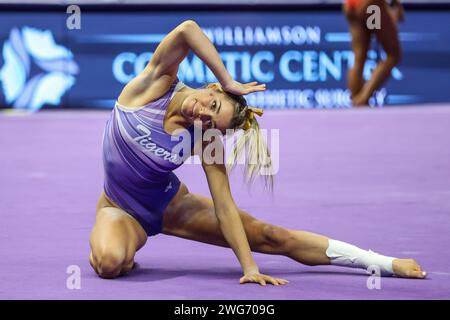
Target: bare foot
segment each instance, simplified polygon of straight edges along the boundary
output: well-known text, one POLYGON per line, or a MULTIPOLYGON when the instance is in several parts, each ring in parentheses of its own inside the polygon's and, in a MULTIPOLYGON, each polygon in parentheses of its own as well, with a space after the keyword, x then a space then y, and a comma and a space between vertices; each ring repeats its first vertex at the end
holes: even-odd
POLYGON ((392 264, 393 266, 393 270, 396 276, 400 277, 409 278, 417 278, 422 279, 426 277, 427 273, 423 271, 422 270, 419 264, 413 259, 394 259, 392 264))

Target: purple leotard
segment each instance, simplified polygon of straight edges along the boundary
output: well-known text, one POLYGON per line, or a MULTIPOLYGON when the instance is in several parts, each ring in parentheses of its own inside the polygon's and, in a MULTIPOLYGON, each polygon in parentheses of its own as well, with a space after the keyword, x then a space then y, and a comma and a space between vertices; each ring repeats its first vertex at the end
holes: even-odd
POLYGON ((184 85, 176 79, 166 94, 157 100, 139 108, 132 109, 116 104, 106 125, 103 140, 103 160, 105 176, 104 187, 105 195, 139 222, 149 236, 161 233, 163 212, 180 187, 180 182, 172 171, 180 166, 183 162, 183 152, 176 153, 172 152, 174 146, 187 137, 191 139, 191 148, 194 144, 192 125, 188 130, 189 134, 176 136, 167 134, 163 128, 163 122, 166 110, 174 93, 184 85))

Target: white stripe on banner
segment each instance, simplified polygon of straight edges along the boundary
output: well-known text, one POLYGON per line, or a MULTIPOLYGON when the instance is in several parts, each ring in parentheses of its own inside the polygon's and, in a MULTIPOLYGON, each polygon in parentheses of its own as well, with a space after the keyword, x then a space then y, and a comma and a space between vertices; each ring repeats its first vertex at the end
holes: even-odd
MULTIPOLYGON (((403 32, 405 33, 400 33, 400 40, 403 41, 427 41, 438 40, 440 36, 436 33, 421 33, 403 32)), ((346 32, 339 33, 339 32, 333 33, 335 32, 330 32, 325 35, 325 40, 328 42, 349 42, 351 41, 351 37, 350 33, 346 32)))
POLYGON ((91 35, 75 36, 74 39, 76 42, 83 43, 160 43, 164 38, 167 34, 111 34, 109 35, 91 35))

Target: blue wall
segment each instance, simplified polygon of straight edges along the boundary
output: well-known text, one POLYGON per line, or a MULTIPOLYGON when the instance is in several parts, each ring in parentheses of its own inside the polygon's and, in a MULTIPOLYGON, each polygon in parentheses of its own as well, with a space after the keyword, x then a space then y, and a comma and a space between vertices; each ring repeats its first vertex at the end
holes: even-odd
MULTIPOLYGON (((0 107, 26 108, 36 110, 46 107, 112 108, 114 101, 124 84, 143 68, 162 37, 183 20, 195 19, 215 44, 231 74, 239 81, 257 81, 267 83, 268 91, 248 96, 252 104, 267 108, 344 108, 349 106, 349 94, 346 88, 346 74, 353 57, 350 47, 347 23, 340 11, 290 11, 260 12, 200 11, 194 12, 165 10, 160 12, 81 12, 81 30, 67 30, 66 25, 67 14, 55 12, 39 13, 16 12, 0 13, 0 43, 2 50, 0 61, 0 107)), ((450 11, 414 11, 408 13, 406 22, 400 27, 403 50, 403 60, 383 89, 377 92, 372 101, 376 105, 388 105, 450 101, 450 30, 448 26, 450 11)), ((191 86, 200 86, 216 79, 198 58, 191 55, 180 65, 179 78, 191 86)), ((374 45, 366 65, 367 78, 381 53, 374 45)))

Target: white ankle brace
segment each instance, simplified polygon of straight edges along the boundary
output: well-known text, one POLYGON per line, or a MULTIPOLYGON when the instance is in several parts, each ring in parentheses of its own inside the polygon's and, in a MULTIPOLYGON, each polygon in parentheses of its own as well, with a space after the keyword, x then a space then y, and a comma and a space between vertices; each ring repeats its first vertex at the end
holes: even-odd
POLYGON ((370 250, 366 251, 355 246, 338 240, 329 239, 329 245, 326 251, 326 255, 330 258, 331 265, 343 266, 347 267, 368 269, 370 267, 377 266, 380 270, 380 276, 390 276, 394 274, 393 270, 392 263, 395 258, 381 255, 370 250))

